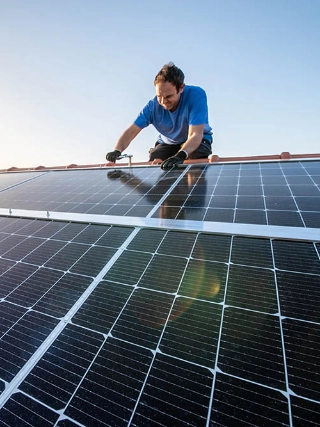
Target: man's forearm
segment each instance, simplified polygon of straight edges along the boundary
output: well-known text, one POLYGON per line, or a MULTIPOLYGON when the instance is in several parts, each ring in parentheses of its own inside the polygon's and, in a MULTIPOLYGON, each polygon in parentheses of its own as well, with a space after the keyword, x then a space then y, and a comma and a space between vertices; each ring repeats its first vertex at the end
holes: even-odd
POLYGON ((126 149, 130 144, 132 140, 136 137, 141 130, 138 126, 137 126, 133 124, 128 128, 127 128, 119 138, 114 148, 116 150, 120 151, 121 153, 126 150, 126 149))
POLYGON ((203 138, 203 135, 195 134, 191 135, 190 135, 187 141, 181 146, 181 150, 185 150, 188 155, 190 154, 198 148, 203 138))

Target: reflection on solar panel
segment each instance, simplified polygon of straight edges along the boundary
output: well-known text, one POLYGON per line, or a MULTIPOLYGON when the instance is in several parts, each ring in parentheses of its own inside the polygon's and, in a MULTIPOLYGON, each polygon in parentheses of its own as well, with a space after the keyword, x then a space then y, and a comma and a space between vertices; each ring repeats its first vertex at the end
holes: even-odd
POLYGON ((157 167, 64 171, 49 171, 44 173, 0 174, 0 426, 245 426, 317 426, 320 418, 320 310, 320 161, 281 162, 191 166, 166 172, 157 167), (274 234, 275 227, 283 233, 282 238, 274 234))

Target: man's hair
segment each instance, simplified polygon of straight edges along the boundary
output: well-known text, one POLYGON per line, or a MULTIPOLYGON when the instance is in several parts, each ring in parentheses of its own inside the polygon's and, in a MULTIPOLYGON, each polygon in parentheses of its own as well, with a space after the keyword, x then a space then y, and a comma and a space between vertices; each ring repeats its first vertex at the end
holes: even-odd
POLYGON ((184 74, 181 69, 180 69, 172 62, 167 63, 169 64, 165 64, 156 76, 154 81, 154 85, 161 82, 169 82, 175 86, 178 92, 184 82, 184 74))

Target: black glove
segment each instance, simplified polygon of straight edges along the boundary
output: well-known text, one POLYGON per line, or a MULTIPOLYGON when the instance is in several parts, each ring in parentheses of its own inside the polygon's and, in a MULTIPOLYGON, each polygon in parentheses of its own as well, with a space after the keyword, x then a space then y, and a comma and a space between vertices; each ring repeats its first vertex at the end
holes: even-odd
POLYGON ((182 150, 181 150, 174 156, 170 157, 162 162, 160 166, 161 166, 161 169, 170 169, 173 167, 177 167, 184 162, 184 161, 187 157, 188 156, 186 151, 182 150))
POLYGON ((115 162, 121 154, 122 153, 118 150, 114 150, 114 151, 107 153, 106 158, 109 161, 115 163, 115 162))

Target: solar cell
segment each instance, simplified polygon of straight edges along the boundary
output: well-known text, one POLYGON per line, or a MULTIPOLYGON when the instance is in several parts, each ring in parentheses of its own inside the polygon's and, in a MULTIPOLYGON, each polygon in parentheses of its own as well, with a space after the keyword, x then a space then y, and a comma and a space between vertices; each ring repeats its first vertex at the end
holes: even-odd
POLYGON ((57 413, 53 411, 49 408, 41 404, 35 400, 24 394, 19 392, 14 394, 4 407, 1 410, 1 417, 0 419, 3 426, 8 426, 18 425, 22 427, 26 427, 30 425, 29 420, 36 425, 40 426, 42 425, 53 426, 59 417, 57 413), (19 419, 17 419, 17 414, 19 414, 19 419))
POLYGON ((279 317, 255 311, 249 311, 227 306, 224 313, 224 318, 222 330, 221 343, 218 358, 218 368, 223 372, 230 375, 237 376, 244 379, 280 390, 286 390, 286 383, 279 317))
POLYGON ((217 373, 215 392, 211 413, 210 426, 215 426, 248 425, 248 422, 255 426, 262 426, 266 425, 279 426, 286 426, 290 425, 290 420, 287 400, 283 394, 278 391, 269 388, 263 387, 257 384, 219 373, 217 373))
POLYGON ((319 418, 320 414, 319 410, 320 410, 319 404, 313 401, 302 399, 298 397, 292 396, 291 399, 291 404, 292 418, 294 425, 299 423, 307 425, 309 424, 312 425, 312 424, 317 425, 319 418))
POLYGON ((286 353, 288 373, 288 378, 291 390, 298 396, 310 399, 319 402, 320 397, 319 382, 320 378, 319 349, 319 324, 315 324, 311 322, 303 322, 293 319, 285 319, 283 325, 286 353))
POLYGON ((183 425, 208 426, 276 426, 317 425, 320 412, 319 343, 320 236, 319 232, 320 208, 320 161, 200 165, 164 172, 157 167, 64 171, 53 171, 42 173, 0 174, 0 425, 73 427, 78 426, 158 426, 183 425), (274 237, 273 226, 277 226, 287 237, 274 237), (23 215, 14 213, 16 209, 23 209, 23 215))

